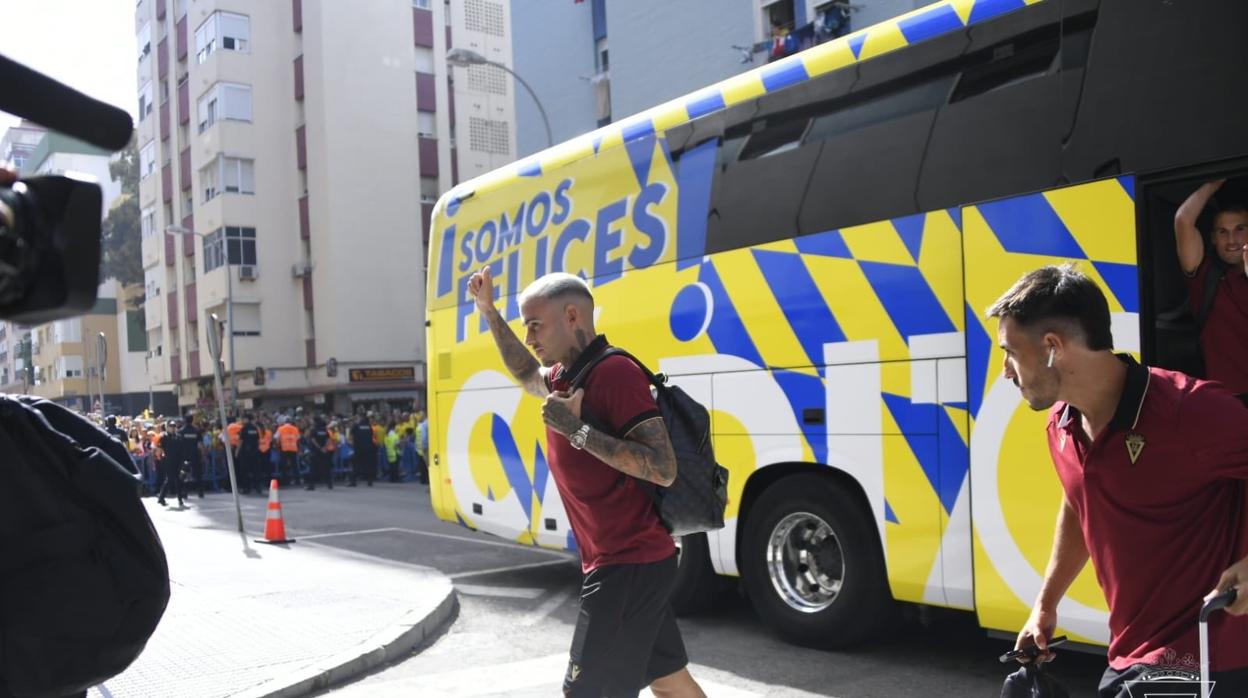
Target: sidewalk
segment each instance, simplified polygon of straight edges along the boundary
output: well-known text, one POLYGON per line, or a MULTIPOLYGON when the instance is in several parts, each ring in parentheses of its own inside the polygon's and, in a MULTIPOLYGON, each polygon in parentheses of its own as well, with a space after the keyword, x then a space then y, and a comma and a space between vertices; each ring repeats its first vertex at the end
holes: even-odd
POLYGON ((242 696, 246 698, 298 696, 339 682, 403 655, 451 619, 456 604, 450 580, 432 568, 378 562, 331 551, 312 543, 277 546, 254 543, 255 531, 242 538, 237 531, 217 529, 207 516, 196 512, 196 503, 219 508, 231 500, 227 496, 206 500, 192 499, 187 509, 165 508, 145 499, 169 557, 172 593, 168 609, 143 654, 127 671, 88 693, 94 698, 242 696))

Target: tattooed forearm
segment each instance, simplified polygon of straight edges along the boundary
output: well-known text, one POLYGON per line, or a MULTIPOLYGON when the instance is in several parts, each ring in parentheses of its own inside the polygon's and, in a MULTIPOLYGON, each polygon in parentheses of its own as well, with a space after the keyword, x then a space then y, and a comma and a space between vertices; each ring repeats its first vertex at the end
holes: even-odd
POLYGON ((656 417, 639 424, 623 440, 614 438, 595 429, 590 431, 585 449, 613 468, 632 476, 663 486, 669 486, 676 478, 676 460, 665 425, 661 418, 656 417))
POLYGON ((540 370, 540 365, 536 359, 518 338, 498 311, 494 310, 485 315, 494 339, 506 366, 515 379, 521 383, 527 391, 539 397, 544 397, 548 392, 540 370))

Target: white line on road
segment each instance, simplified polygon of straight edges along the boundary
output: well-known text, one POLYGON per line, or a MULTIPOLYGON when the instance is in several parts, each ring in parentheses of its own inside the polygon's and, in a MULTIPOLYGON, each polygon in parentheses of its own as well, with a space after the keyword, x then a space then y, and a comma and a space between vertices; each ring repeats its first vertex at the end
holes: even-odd
POLYGON ((576 559, 568 557, 562 557, 559 559, 547 560, 538 562, 521 564, 509 566, 476 570, 469 570, 448 575, 449 578, 454 579, 466 577, 478 576, 541 567, 563 564, 572 564, 576 559))
POLYGON ((392 527, 350 531, 334 532, 314 534, 302 534, 292 527, 292 532, 297 533, 300 539, 305 540, 334 537, 342 536, 359 535, 386 532, 396 532, 402 530, 392 527))
POLYGON ((549 597, 539 606, 531 611, 521 618, 518 624, 522 627, 526 627, 531 626, 542 620, 548 616, 570 599, 573 595, 575 588, 569 587, 557 592, 549 597))
POLYGON ((470 595, 509 598, 536 599, 542 595, 546 590, 542 588, 494 586, 466 584, 454 584, 455 589, 459 592, 470 595))
POLYGON ((515 550, 522 550, 554 556, 566 559, 572 559, 565 551, 545 549, 544 548, 499 540, 492 540, 476 537, 462 536, 403 528, 396 528, 392 530, 418 535, 443 538, 460 541, 505 548, 515 550))

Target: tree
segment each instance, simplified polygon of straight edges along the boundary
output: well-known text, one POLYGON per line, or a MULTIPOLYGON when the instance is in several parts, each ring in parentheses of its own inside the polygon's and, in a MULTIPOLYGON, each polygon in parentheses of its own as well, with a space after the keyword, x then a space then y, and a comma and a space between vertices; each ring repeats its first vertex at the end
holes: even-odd
MULTIPOLYGON (((138 203, 138 155, 134 139, 109 167, 110 175, 121 182, 122 191, 121 200, 109 213, 102 225, 102 275, 106 278, 114 278, 124 286, 143 284, 144 276, 142 264, 140 214, 138 203)), ((141 305, 143 300, 140 296, 133 301, 136 307, 141 305)))

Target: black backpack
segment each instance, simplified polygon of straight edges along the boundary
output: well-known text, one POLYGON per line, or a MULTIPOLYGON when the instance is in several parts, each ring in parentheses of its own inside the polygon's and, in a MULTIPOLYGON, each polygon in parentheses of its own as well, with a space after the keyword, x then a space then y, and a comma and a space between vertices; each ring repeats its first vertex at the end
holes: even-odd
MULTIPOLYGON (((656 393, 655 398, 669 435, 677 461, 676 480, 667 488, 647 482, 641 484, 649 486, 657 512, 663 524, 674 537, 720 529, 724 526, 724 513, 727 502, 728 470, 715 462, 710 436, 710 418, 708 410, 677 386, 669 386, 665 375, 657 375, 626 351, 611 346, 586 366, 572 381, 570 391, 583 386, 592 368, 609 356, 620 355, 632 360, 648 378, 656 393)), ((612 433, 583 411, 582 417, 589 423, 605 433, 612 433)))
POLYGON ((124 446, 84 418, 56 404, 36 398, 0 395, 0 453, 4 453, 0 505, 0 696, 61 696, 80 693, 120 673, 138 657, 163 615, 171 592, 164 548, 138 496, 140 476, 124 446))

